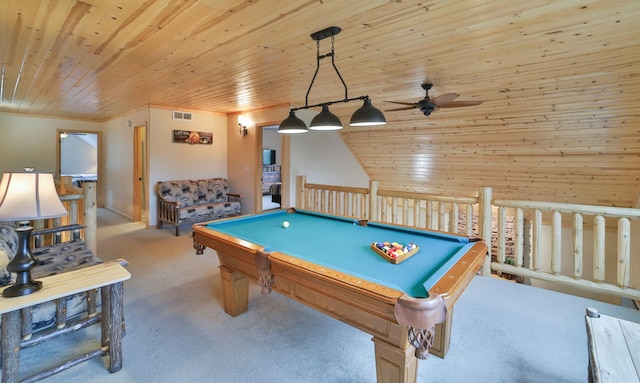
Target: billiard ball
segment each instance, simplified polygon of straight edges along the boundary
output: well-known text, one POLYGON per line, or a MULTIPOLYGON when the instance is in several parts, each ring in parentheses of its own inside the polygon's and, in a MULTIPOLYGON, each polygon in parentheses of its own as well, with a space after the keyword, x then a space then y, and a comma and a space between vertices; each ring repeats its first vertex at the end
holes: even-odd
POLYGON ((289 222, 287 221, 283 221, 282 226, 284 228, 288 228, 289 226, 289 222))

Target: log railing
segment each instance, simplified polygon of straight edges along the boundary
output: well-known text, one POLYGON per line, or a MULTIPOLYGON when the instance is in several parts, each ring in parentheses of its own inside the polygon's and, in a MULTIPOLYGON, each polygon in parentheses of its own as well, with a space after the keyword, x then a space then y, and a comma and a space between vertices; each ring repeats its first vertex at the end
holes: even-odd
POLYGON ((373 220, 383 222, 450 232, 454 232, 468 235, 478 235, 477 229, 474 234, 474 209, 480 203, 480 197, 452 197, 378 189, 378 181, 371 181, 368 188, 346 187, 308 183, 305 176, 298 176, 298 206, 304 209, 356 218, 373 220))
POLYGON ((369 189, 363 188, 345 187, 306 183, 306 176, 298 176, 297 183, 298 196, 297 203, 299 207, 304 209, 350 217, 365 219, 369 219, 369 189))
POLYGON ((298 176, 298 207, 309 210, 467 235, 478 235, 492 243, 482 270, 483 275, 494 273, 537 279, 575 287, 583 290, 636 300, 640 300, 640 275, 632 273, 632 264, 637 269, 640 262, 640 249, 635 250, 635 259, 631 239, 633 222, 640 226, 640 209, 533 201, 519 201, 492 199, 492 190, 488 187, 481 189, 476 197, 452 197, 388 190, 379 190, 377 181, 371 181, 368 189, 306 183, 306 177, 298 176))
POLYGON ((640 209, 530 201, 519 201, 495 199, 492 204, 497 208, 498 238, 496 259, 490 264, 491 270, 558 283, 594 292, 608 294, 636 300, 640 299, 640 290, 632 287, 631 279, 632 261, 635 261, 636 269, 640 258, 632 259, 631 234, 631 222, 640 220, 640 209), (509 215, 514 217, 513 238, 513 257, 509 259, 505 255, 506 243, 504 233, 505 223, 509 215), (549 232, 545 237, 545 228, 550 228, 549 232))
MULTIPOLYGON (((83 235, 81 236, 87 244, 88 248, 95 254, 97 254, 97 239, 96 235, 97 223, 96 198, 96 182, 84 182, 82 188, 75 187, 71 183, 71 177, 62 177, 56 184, 60 199, 68 213, 66 216, 50 219, 33 221, 32 224, 35 230, 78 224, 83 226, 83 235)), ((57 240, 53 238, 38 238, 44 245, 53 243, 57 240)), ((67 241, 72 238, 64 237, 57 241, 67 241)), ((69 233, 62 234, 66 236, 72 235, 69 233)))
POLYGON ((471 236, 478 235, 477 230, 474 235, 474 209, 479 203, 479 197, 449 197, 437 195, 429 195, 420 193, 404 192, 380 189, 374 194, 376 199, 376 206, 371 219, 377 221, 415 227, 463 234, 471 236))

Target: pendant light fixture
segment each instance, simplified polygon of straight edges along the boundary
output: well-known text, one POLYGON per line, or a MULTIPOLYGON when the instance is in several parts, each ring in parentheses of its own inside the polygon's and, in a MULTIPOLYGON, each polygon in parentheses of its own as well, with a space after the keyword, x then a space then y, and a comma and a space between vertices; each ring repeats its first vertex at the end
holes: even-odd
POLYGON ((308 129, 316 130, 338 130, 344 128, 339 118, 329 111, 329 105, 337 103, 344 103, 356 100, 363 100, 363 105, 357 110, 353 114, 350 121, 350 126, 365 126, 386 125, 386 120, 382 112, 373 106, 368 95, 351 98, 348 97, 348 91, 347 86, 339 72, 335 64, 334 41, 334 36, 342 31, 339 27, 333 26, 311 34, 311 38, 317 42, 317 64, 316 69, 306 94, 304 107, 291 108, 289 116, 279 125, 278 133, 303 133, 308 131, 308 129), (331 62, 334 69, 344 87, 345 98, 341 100, 323 102, 313 105, 308 105, 308 97, 314 82, 320 66, 320 60, 327 57, 331 57, 331 62), (313 118, 308 128, 304 122, 295 115, 296 110, 312 108, 322 106, 322 111, 313 118), (320 40, 331 37, 331 52, 324 55, 320 55, 320 40))

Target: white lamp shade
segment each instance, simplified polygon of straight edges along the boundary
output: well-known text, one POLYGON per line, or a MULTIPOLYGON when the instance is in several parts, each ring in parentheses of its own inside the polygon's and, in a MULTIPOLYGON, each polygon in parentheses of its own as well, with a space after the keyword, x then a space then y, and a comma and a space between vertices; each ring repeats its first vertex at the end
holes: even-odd
POLYGON ((0 185, 0 221, 13 221, 39 219, 52 218, 66 215, 67 211, 60 200, 56 190, 53 175, 49 173, 27 172, 18 172, 14 173, 4 173, 0 185))

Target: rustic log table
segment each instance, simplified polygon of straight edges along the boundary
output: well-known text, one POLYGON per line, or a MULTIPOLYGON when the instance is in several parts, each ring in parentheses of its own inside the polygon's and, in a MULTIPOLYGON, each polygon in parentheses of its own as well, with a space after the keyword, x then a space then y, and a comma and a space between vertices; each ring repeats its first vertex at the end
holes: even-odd
POLYGON ((594 308, 587 308, 585 317, 588 340, 589 360, 589 382, 613 382, 640 383, 640 323, 636 323, 601 314, 594 308))
POLYGON ((123 282, 132 276, 123 266, 127 262, 120 260, 92 266, 42 278, 43 288, 35 293, 19 297, 0 299, 0 314, 2 314, 1 336, 2 366, 2 383, 27 382, 38 381, 99 355, 109 355, 109 372, 118 372, 122 367, 122 338, 124 329, 123 306, 123 282), (21 380, 19 368, 20 350, 77 330, 99 322, 99 315, 101 315, 101 347, 65 362, 58 366, 36 374, 21 380), (85 318, 71 326, 64 325, 40 335, 35 335, 27 339, 22 338, 22 321, 21 310, 38 304, 63 298, 90 290, 101 289, 102 313, 85 318))

